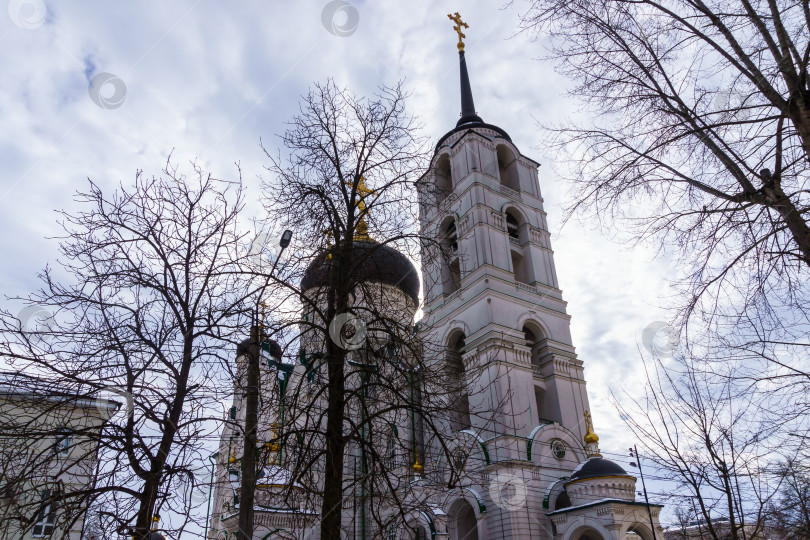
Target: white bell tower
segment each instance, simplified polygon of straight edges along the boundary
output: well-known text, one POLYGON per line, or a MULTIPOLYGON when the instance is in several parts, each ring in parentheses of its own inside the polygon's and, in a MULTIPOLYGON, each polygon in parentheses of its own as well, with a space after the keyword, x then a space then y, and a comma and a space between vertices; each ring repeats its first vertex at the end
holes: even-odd
POLYGON ((491 436, 509 433, 525 435, 541 422, 558 422, 581 438, 585 433, 582 413, 589 408, 581 360, 577 360, 570 333, 570 321, 558 282, 538 178, 538 163, 522 155, 503 129, 485 123, 475 114, 463 50, 461 54, 462 116, 456 127, 439 140, 429 169, 419 181, 422 234, 436 241, 424 245, 423 266, 425 326, 451 354, 461 355, 465 369, 491 367, 491 378, 480 377, 482 384, 495 385, 495 404, 510 403, 502 409, 496 425, 476 425, 476 405, 484 405, 483 388, 468 388, 472 426, 490 432, 491 436))
POLYGON ((538 163, 523 155, 503 129, 484 122, 475 112, 463 47, 460 39, 461 118, 452 130, 438 141, 429 169, 419 180, 421 234, 431 240, 423 244, 422 257, 425 340, 442 346, 435 361, 457 380, 458 395, 451 399, 454 431, 476 437, 486 454, 483 480, 469 488, 491 495, 486 514, 487 525, 480 530, 479 537, 526 537, 551 537, 551 532, 540 532, 548 503, 543 494, 558 478, 564 478, 584 456, 582 442, 586 429, 583 413, 589 409, 582 362, 577 358, 570 334, 570 321, 558 282, 538 177, 538 163), (495 480, 516 475, 528 479, 525 507, 494 508, 497 497, 489 488, 495 480))

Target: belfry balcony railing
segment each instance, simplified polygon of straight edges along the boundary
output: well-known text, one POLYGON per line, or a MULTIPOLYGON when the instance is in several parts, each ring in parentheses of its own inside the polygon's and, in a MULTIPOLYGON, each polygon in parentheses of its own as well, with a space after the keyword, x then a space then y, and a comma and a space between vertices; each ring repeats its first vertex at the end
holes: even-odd
POLYGON ((537 294, 537 290, 535 286, 524 283, 519 281, 515 281, 516 286, 518 290, 523 290, 537 294))
POLYGON ((500 188, 500 192, 504 195, 513 199, 520 201, 522 201, 522 198, 520 192, 512 189, 501 184, 500 188))

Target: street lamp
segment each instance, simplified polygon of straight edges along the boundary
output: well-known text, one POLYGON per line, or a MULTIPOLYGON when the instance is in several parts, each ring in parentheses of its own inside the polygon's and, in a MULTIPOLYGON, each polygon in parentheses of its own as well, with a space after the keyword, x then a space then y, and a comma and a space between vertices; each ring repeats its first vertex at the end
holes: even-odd
POLYGON ((209 488, 207 508, 204 538, 208 538, 207 537, 209 522, 211 501, 211 497, 214 481, 214 475, 216 467, 214 460, 219 456, 219 452, 216 452, 208 456, 208 458, 211 463, 211 475, 209 484, 209 488))
POLYGON ((279 245, 281 249, 271 270, 269 275, 272 276, 274 270, 280 259, 283 252, 289 245, 291 241, 293 235, 292 231, 288 229, 284 231, 280 239, 279 245))
POLYGON ((252 538, 253 530, 253 511, 256 482, 256 455, 259 393, 260 347, 265 338, 262 331, 263 325, 259 320, 258 306, 261 302, 261 297, 270 280, 283 252, 290 244, 293 234, 292 230, 285 230, 279 241, 280 250, 273 266, 266 278, 264 285, 260 291, 256 311, 256 319, 258 323, 250 328, 250 342, 246 372, 245 401, 244 449, 241 467, 242 471, 240 486, 240 493, 239 530, 243 532, 246 538, 252 538))

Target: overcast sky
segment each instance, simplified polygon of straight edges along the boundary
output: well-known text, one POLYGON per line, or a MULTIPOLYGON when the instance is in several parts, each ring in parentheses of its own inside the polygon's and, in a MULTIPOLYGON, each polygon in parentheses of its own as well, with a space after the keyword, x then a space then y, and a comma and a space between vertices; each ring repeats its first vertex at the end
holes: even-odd
POLYGON ((542 163, 539 176, 549 220, 559 279, 572 318, 572 331, 579 358, 583 360, 596 429, 606 452, 622 452, 633 441, 608 401, 609 388, 638 392, 641 334, 646 325, 666 318, 667 262, 653 259, 653 250, 616 244, 600 231, 570 221, 561 231, 562 212, 569 188, 554 173, 556 156, 544 152, 538 121, 562 120, 579 108, 565 93, 568 82, 542 60, 543 46, 515 33, 522 2, 504 10, 500 2, 477 0, 353 3, 342 6, 324 0, 293 2, 142 1, 138 2, 81 1, 67 3, 11 0, 7 16, 0 16, 0 93, 1 231, 0 293, 6 296, 24 294, 36 287, 36 273, 56 257, 56 241, 45 238, 58 233, 54 210, 71 209, 71 194, 87 185, 87 177, 110 191, 119 183, 131 183, 137 169, 157 175, 172 147, 183 160, 196 155, 219 178, 232 178, 238 160, 250 191, 256 198, 264 160, 258 139, 272 148, 309 84, 332 78, 359 94, 369 94, 378 85, 404 79, 413 93, 409 105, 434 141, 454 126, 459 114, 456 36, 445 14, 459 10, 469 26, 466 53, 477 111, 484 120, 504 128, 524 155, 542 163))

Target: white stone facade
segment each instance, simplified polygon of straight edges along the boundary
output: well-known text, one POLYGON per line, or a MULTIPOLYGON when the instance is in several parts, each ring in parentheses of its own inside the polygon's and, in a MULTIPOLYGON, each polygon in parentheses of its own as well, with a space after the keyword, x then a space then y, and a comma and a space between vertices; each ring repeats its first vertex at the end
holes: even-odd
POLYGON ((98 443, 97 433, 120 405, 111 401, 83 398, 64 393, 58 381, 48 381, 15 373, 2 373, 0 377, 0 477, 0 540, 30 540, 40 538, 80 539, 84 528, 86 508, 80 503, 70 498, 70 493, 80 491, 93 485, 96 474, 98 443), (55 492, 67 493, 66 499, 72 507, 68 513, 57 504, 40 505, 44 497, 55 492))

